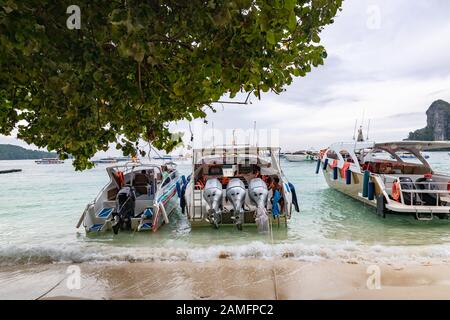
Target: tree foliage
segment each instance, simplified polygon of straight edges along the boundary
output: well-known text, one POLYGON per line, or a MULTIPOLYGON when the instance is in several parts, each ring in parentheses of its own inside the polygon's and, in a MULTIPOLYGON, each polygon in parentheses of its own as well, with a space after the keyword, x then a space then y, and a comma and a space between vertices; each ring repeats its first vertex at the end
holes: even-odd
POLYGON ((331 23, 342 4, 342 0, 152 0, 147 1, 129 0, 79 0, 75 2, 81 8, 81 29, 69 30, 65 24, 69 16, 65 11, 72 1, 36 0, 0 0, 0 134, 10 135, 14 128, 18 128, 18 137, 29 143, 57 151, 61 158, 73 154, 75 168, 84 169, 90 166, 89 160, 98 150, 107 150, 110 143, 114 143, 128 155, 136 152, 137 143, 140 139, 151 142, 155 147, 169 151, 180 141, 172 138, 166 124, 172 121, 205 117, 205 108, 213 108, 212 103, 227 93, 232 98, 239 92, 253 92, 257 97, 270 90, 278 93, 291 83, 293 76, 304 76, 315 66, 322 64, 327 52, 320 44, 319 34, 324 26, 331 23))

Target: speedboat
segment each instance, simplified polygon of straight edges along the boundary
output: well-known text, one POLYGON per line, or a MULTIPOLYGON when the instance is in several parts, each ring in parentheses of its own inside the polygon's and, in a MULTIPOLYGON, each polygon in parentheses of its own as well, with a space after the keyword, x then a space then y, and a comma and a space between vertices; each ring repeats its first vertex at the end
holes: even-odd
POLYGON ((43 158, 39 160, 35 160, 35 163, 38 164, 63 164, 64 162, 64 161, 57 158, 43 158))
POLYGON ((364 141, 355 141, 346 143, 336 143, 321 151, 321 158, 317 163, 316 174, 321 170, 329 186, 362 202, 375 208, 378 214, 384 217, 388 214, 410 214, 419 220, 431 220, 436 216, 442 219, 447 219, 450 212, 450 174, 435 172, 422 154, 421 151, 449 148, 450 142, 403 141, 379 143, 364 141), (414 160, 405 159, 398 156, 405 153, 414 155, 414 160))
POLYGON ((261 147, 239 146, 228 146, 200 149, 193 149, 192 166, 192 173, 184 193, 185 204, 181 210, 186 213, 192 227, 210 225, 216 228, 226 225, 235 226, 240 230, 245 226, 256 226, 259 231, 266 232, 272 224, 286 226, 294 210, 299 211, 294 185, 289 182, 282 172, 279 162, 279 148, 269 147, 261 147))
POLYGON ((303 151, 299 151, 292 153, 288 153, 284 155, 284 158, 288 161, 292 162, 296 162, 311 161, 318 160, 319 158, 318 152, 312 151, 307 151, 301 150, 303 151))
POLYGON ((110 180, 103 188, 94 200, 87 205, 78 222, 77 227, 84 226, 86 233, 112 231, 116 234, 120 231, 128 230, 137 231, 157 230, 164 224, 168 224, 172 215, 179 207, 179 198, 185 176, 180 176, 174 163, 161 165, 145 164, 138 162, 130 162, 122 165, 116 165, 105 168, 110 180))
POLYGON ((111 164, 119 162, 114 158, 110 157, 106 158, 104 158, 96 160, 91 161, 95 164, 111 164))

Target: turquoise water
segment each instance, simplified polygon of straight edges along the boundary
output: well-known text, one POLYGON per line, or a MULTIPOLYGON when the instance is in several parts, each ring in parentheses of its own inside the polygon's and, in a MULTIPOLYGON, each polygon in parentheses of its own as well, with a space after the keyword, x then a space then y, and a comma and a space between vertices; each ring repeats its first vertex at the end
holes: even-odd
MULTIPOLYGON (((185 218, 179 214, 171 224, 162 228, 158 233, 121 233, 116 236, 110 234, 86 236, 84 230, 74 228, 86 204, 91 201, 108 181, 104 165, 85 172, 75 172, 70 162, 60 165, 36 165, 33 160, 19 161, 0 161, 0 169, 21 168, 23 172, 0 175, 1 190, 0 195, 0 264, 71 262, 106 262, 176 260, 205 261, 225 255, 235 259, 244 258, 287 258, 303 260, 338 259, 343 261, 401 263, 450 262, 450 220, 436 220, 429 222, 420 222, 408 217, 389 215, 386 219, 376 216, 374 209, 329 188, 321 174, 315 175, 315 163, 293 163, 282 161, 283 172, 295 186, 299 199, 301 212, 294 214, 287 229, 274 230, 273 236, 258 234, 254 229, 246 229, 241 232, 233 228, 223 228, 218 231, 208 227, 191 230, 185 218)), ((446 152, 431 153, 429 161, 435 170, 450 173, 450 158, 446 152)), ((178 168, 184 174, 189 174, 190 164, 181 164, 178 168)))

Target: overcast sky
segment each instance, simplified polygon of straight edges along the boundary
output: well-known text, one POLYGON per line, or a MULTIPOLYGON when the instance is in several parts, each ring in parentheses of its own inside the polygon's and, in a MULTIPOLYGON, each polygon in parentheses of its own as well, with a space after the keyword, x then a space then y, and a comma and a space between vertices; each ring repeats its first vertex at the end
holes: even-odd
MULTIPOLYGON (((304 78, 297 78, 282 95, 265 94, 260 102, 253 96, 251 105, 216 105, 218 113, 208 115, 209 129, 213 121, 215 129, 225 130, 234 128, 247 130, 252 128, 255 120, 259 129, 273 130, 279 132, 278 140, 282 148, 292 150, 312 147, 321 148, 337 141, 351 140, 356 118, 360 122, 364 113, 365 128, 370 118, 370 138, 379 141, 402 139, 407 137, 409 131, 424 127, 426 123, 425 112, 433 101, 439 99, 450 100, 450 0, 345 0, 342 11, 338 13, 334 24, 327 26, 320 37, 329 55, 324 65, 314 69, 304 78)), ((0 143, 21 144, 15 138, 0 136, 0 143)), ((170 125, 173 131, 187 129, 186 121, 170 125)))

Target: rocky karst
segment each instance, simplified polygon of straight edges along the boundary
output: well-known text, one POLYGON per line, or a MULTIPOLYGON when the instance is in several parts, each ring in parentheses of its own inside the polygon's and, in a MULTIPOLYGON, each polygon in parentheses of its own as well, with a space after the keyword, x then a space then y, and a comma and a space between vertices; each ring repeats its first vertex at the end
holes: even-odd
POLYGON ((426 112, 427 118, 427 127, 409 133, 408 140, 414 140, 437 141, 448 140, 450 136, 450 104, 447 102, 442 100, 438 100, 433 102, 426 112))

